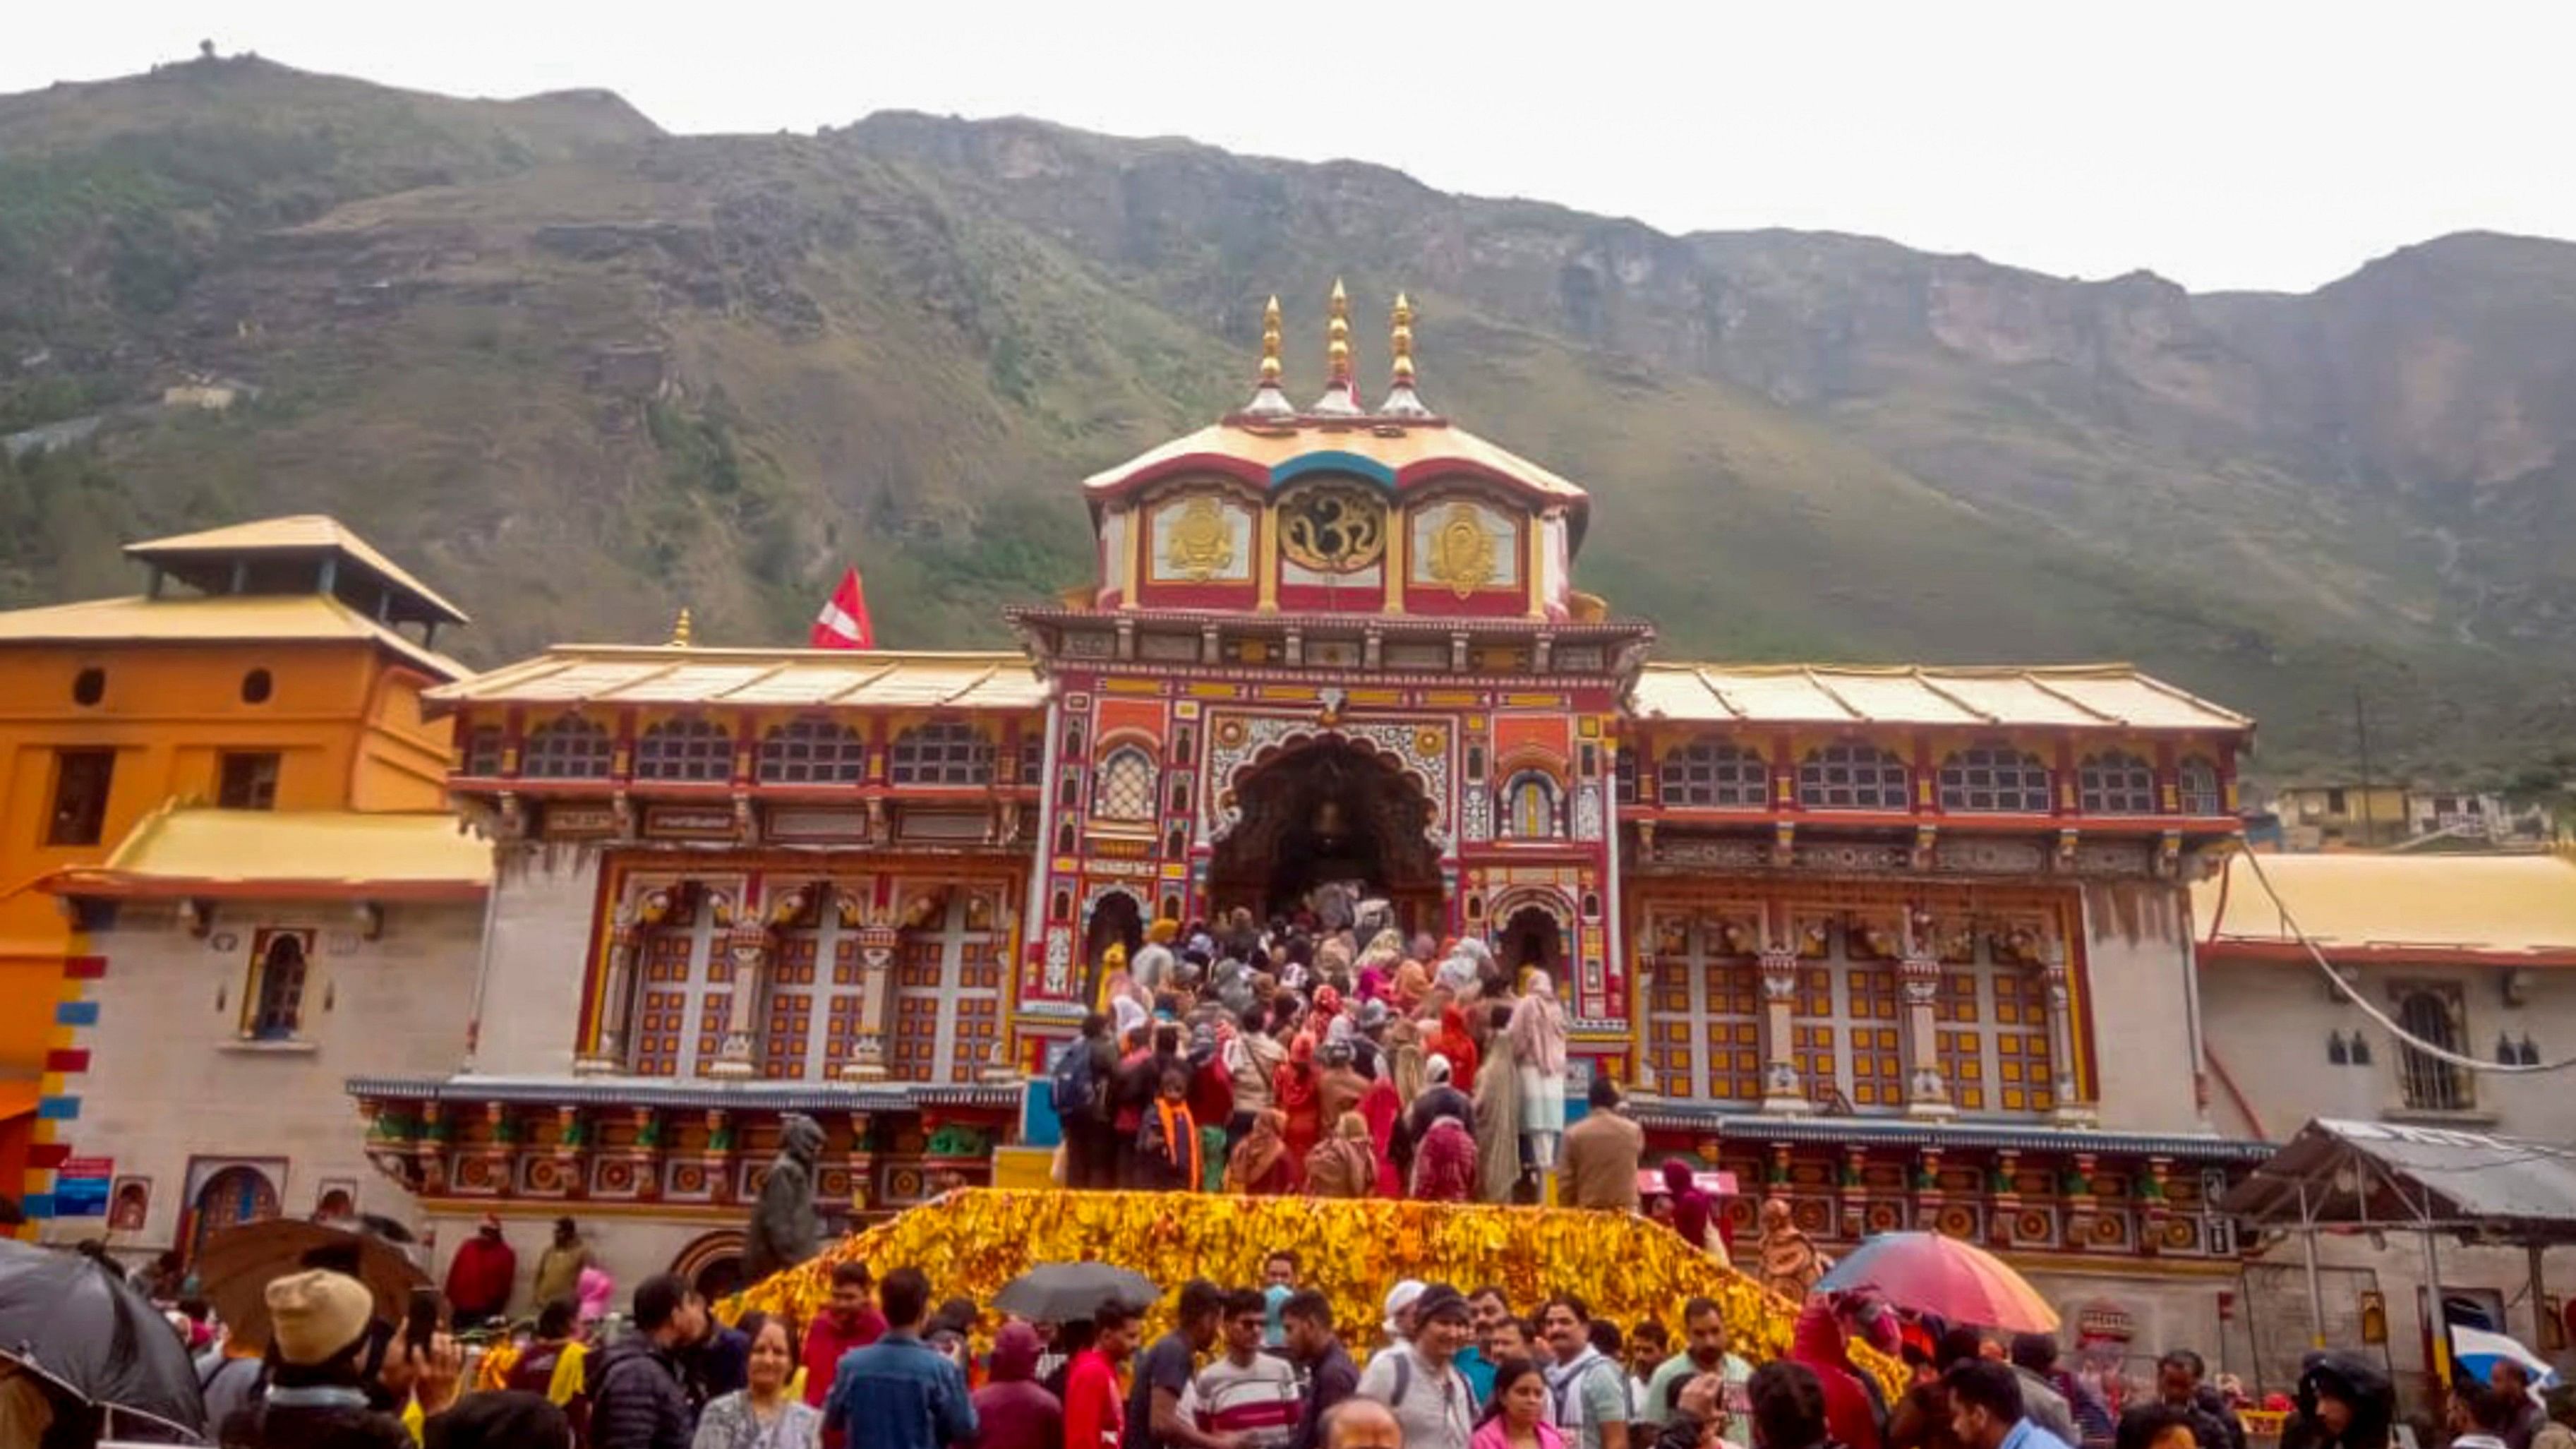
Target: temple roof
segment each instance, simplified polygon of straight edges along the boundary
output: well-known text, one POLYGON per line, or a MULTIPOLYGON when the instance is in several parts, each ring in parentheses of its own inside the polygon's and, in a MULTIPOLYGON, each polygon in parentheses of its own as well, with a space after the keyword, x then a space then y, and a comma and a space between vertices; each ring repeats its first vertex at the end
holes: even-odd
POLYGON ((339 598, 319 593, 156 598, 129 596, 0 612, 0 643, 212 643, 369 641, 440 679, 463 679, 472 672, 464 665, 372 619, 339 598))
POLYGON ((2506 958, 2545 956, 2576 964, 2576 861, 2557 855, 2395 855, 2337 852, 2306 855, 2231 856, 2217 876, 2194 884, 2194 918, 2204 922, 2202 949, 2247 954, 2291 953, 2304 958, 2298 931, 2334 960, 2383 952, 2422 961, 2430 954, 2506 958), (2280 904, 2262 886, 2265 879, 2280 894, 2280 904))
POLYGON ((1266 489, 1280 486, 1308 472, 1335 471, 1366 477, 1398 492, 1442 478, 1468 475, 1500 482, 1536 497, 1568 504, 1579 520, 1589 504, 1584 490, 1545 468, 1480 437, 1435 418, 1301 416, 1276 420, 1238 415, 1179 438, 1084 480, 1084 494, 1096 503, 1179 473, 1217 471, 1266 489))
POLYGON ((334 557, 342 567, 370 577, 388 591, 390 620, 397 622, 469 623, 466 613, 394 563, 337 520, 323 515, 294 515, 245 523, 125 545, 124 553, 211 593, 224 593, 235 562, 334 557))
POLYGON ((338 811, 263 811, 168 805, 141 820, 102 865, 62 870, 46 880, 46 889, 57 895, 126 897, 253 896, 264 898, 345 897, 407 899, 469 899, 481 896, 493 877, 490 845, 463 831, 456 816, 442 813, 369 813, 338 811))
POLYGON ((1978 727, 2116 727, 2136 730, 2250 732, 2254 722, 2122 664, 2045 667, 1729 665, 1648 662, 1631 693, 1631 707, 1639 720, 1717 723, 1848 725, 1895 724, 1978 727))
POLYGON ((681 646, 559 645, 536 657, 434 690, 426 696, 433 713, 467 703, 709 705, 768 707, 871 707, 895 709, 1033 710, 1043 707, 1046 687, 1020 653, 724 648, 681 646))

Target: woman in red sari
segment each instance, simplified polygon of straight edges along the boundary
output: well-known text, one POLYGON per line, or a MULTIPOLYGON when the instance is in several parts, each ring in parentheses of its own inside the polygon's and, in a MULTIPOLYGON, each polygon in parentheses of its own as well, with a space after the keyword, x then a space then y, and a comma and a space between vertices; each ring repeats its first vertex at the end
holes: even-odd
POLYGON ((1302 1030, 1292 1040, 1287 1061, 1279 1068, 1274 1085, 1274 1108, 1284 1117, 1283 1135, 1290 1157, 1301 1164, 1323 1135, 1317 1077, 1314 1066, 1315 1037, 1302 1030))
POLYGON ((1463 1007, 1453 1004, 1442 1007, 1439 1027, 1428 1035, 1425 1045, 1426 1056, 1433 1054, 1445 1056, 1452 1066, 1451 1082, 1474 1083, 1480 1061, 1480 1053, 1469 1027, 1463 1007))

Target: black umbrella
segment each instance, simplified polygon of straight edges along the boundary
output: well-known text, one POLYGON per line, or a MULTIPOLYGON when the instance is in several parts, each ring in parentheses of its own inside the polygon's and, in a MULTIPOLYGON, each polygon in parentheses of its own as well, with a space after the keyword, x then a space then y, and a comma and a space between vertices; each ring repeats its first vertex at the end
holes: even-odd
POLYGON ((167 1320, 107 1262, 79 1253, 0 1238, 0 1351, 76 1398, 109 1411, 112 1424, 119 1417, 145 1419, 194 1437, 203 1435, 205 1412, 189 1354, 167 1320))
POLYGON ((1113 1302, 1142 1311, 1161 1295, 1152 1282, 1136 1272, 1096 1262, 1045 1264, 1031 1269, 1002 1287, 992 1302, 996 1309, 1037 1323, 1064 1323, 1086 1321, 1102 1306, 1113 1302))

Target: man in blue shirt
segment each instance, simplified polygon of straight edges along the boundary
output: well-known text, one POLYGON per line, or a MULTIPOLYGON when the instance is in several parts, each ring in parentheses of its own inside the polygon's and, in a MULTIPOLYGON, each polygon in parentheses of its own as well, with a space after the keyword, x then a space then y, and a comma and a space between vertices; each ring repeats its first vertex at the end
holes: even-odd
POLYGON ((1964 1449, 2071 1449, 2063 1439, 2025 1416, 2021 1380, 2013 1369, 2005 1364, 1980 1360, 1956 1364, 1945 1373, 1943 1382, 1950 1399, 1953 1430, 1964 1449))
POLYGON ((824 1409, 825 1420, 846 1445, 877 1449, 947 1449, 973 1441, 980 1429, 962 1370, 951 1360, 929 1347, 920 1336, 929 1308, 930 1284, 918 1269, 903 1268, 888 1275, 879 1288, 880 1306, 889 1325, 887 1333, 874 1344, 851 1350, 839 1362, 824 1409))

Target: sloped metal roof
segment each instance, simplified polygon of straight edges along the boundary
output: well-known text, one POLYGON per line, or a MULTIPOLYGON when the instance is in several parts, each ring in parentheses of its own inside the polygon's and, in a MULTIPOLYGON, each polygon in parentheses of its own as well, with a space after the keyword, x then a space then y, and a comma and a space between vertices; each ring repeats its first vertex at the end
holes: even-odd
POLYGON ((2430 1126, 2316 1118, 2224 1199, 2223 1210, 2271 1227, 2328 1226, 2441 1230, 2527 1242, 2576 1243, 2576 1147, 2430 1126))
POLYGON ((424 696, 435 710, 465 703, 717 705, 731 706, 989 710, 1033 710, 1043 707, 1046 688, 1024 656, 1015 653, 875 652, 799 649, 724 649, 683 646, 560 645, 543 654, 433 691, 424 696))
POLYGON ((1968 727, 2065 726, 2139 730, 2244 733, 2253 721, 2122 664, 2044 667, 1733 665, 1657 662, 1647 664, 1630 695, 1639 719, 1715 723, 1848 725, 1901 724, 1968 727))

